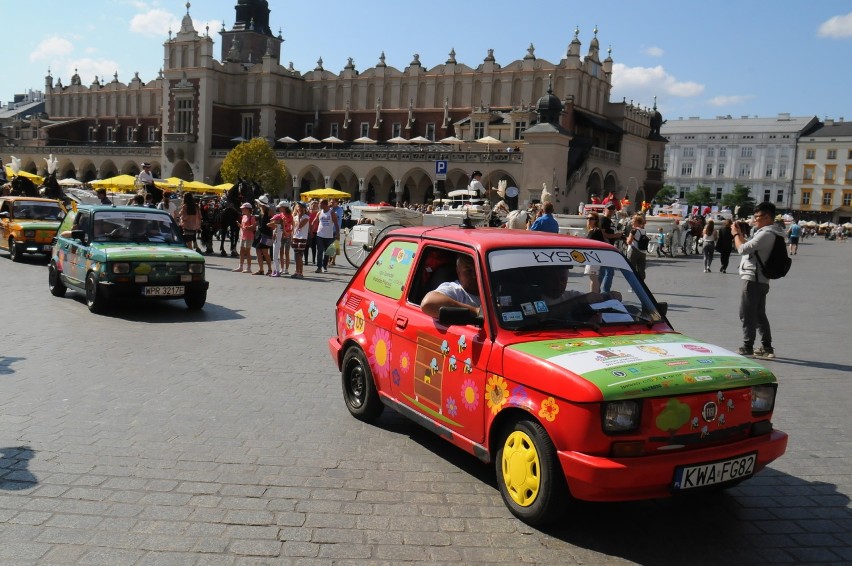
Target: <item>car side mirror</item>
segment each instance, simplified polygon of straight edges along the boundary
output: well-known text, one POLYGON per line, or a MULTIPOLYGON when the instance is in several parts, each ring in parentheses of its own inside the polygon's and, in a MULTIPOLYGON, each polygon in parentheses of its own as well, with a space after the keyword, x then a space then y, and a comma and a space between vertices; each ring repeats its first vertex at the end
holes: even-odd
POLYGON ((71 231, 71 238, 74 239, 78 240, 82 242, 85 240, 85 230, 76 229, 71 231))
POLYGON ((442 324, 447 326, 456 325, 472 325, 480 327, 484 325, 484 320, 481 314, 476 314, 469 309, 464 307, 445 307, 440 307, 438 321, 442 324))
POLYGON ((656 307, 661 316, 666 317, 668 307, 668 303, 666 302, 661 302, 657 303, 656 307))
POLYGON ((5 211, 4 212, 0 212, 0 218, 9 218, 9 213, 5 211))

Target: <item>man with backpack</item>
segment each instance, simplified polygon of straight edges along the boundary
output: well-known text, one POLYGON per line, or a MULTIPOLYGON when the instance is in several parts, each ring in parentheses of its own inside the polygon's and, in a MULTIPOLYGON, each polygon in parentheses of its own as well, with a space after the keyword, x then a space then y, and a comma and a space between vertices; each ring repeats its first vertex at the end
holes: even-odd
POLYGON ((769 322, 766 315, 766 297, 769 291, 769 279, 783 277, 786 271, 779 275, 775 251, 777 239, 781 237, 781 250, 787 262, 784 230, 775 225, 776 206, 770 202, 761 202, 755 207, 754 218, 755 229, 751 239, 745 240, 742 223, 735 223, 731 229, 734 245, 741 257, 739 272, 743 283, 739 313, 743 331, 743 346, 737 351, 742 355, 775 358, 769 322), (760 331, 762 347, 754 351, 753 347, 758 329, 760 331))

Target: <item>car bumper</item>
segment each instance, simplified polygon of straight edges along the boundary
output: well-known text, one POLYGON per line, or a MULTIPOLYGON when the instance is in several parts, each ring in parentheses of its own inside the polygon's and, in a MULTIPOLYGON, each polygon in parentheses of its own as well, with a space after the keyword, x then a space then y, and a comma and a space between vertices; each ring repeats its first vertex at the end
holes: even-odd
POLYGON ((99 282, 99 289, 107 299, 133 299, 156 300, 165 300, 182 299, 186 297, 197 293, 206 292, 209 287, 209 281, 195 281, 183 283, 160 283, 156 285, 150 284, 146 284, 103 282, 99 282), (184 293, 176 295, 164 295, 148 296, 143 294, 143 288, 151 286, 180 286, 184 287, 184 293))
POLYGON ((340 370, 341 368, 341 359, 340 352, 341 354, 342 345, 339 340, 335 337, 328 340, 329 351, 335 363, 340 370))
POLYGON ((15 244, 18 253, 39 254, 47 254, 51 253, 52 247, 51 243, 49 241, 45 242, 40 242, 32 240, 26 241, 16 241, 15 244))
POLYGON ((558 456, 572 494, 577 499, 592 501, 623 501, 666 497, 673 494, 672 487, 675 471, 679 467, 723 460, 757 452, 757 461, 753 472, 759 471, 786 451, 788 437, 786 433, 776 430, 767 434, 734 443, 697 450, 676 452, 643 457, 614 459, 594 456, 576 452, 559 451, 558 456))

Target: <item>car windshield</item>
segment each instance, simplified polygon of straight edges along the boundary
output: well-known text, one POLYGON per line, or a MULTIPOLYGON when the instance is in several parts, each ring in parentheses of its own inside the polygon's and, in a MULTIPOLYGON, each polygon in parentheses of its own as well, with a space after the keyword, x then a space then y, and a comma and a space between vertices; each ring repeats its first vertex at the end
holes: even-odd
POLYGON ((544 330, 589 327, 620 324, 650 324, 662 320, 654 302, 631 269, 625 258, 615 250, 607 250, 566 247, 562 248, 521 248, 492 251, 488 257, 494 308, 502 327, 514 330, 544 330))
POLYGON ((166 214, 159 214, 152 212, 130 212, 110 210, 95 212, 92 227, 93 242, 157 243, 182 244, 182 240, 171 217, 166 214))
POLYGON ((22 201, 15 201, 13 207, 13 215, 15 219, 54 221, 62 220, 63 212, 58 203, 50 202, 22 201))

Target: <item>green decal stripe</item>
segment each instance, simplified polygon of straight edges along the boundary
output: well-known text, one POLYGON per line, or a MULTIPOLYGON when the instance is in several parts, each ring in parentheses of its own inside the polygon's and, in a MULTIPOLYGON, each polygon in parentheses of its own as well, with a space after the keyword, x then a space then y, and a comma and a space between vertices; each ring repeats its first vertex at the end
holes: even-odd
POLYGON ((634 335, 570 339, 561 339, 529 342, 510 346, 510 348, 545 360, 567 353, 577 353, 592 350, 623 346, 651 345, 665 343, 676 343, 697 342, 679 334, 659 334, 643 335, 634 335))

